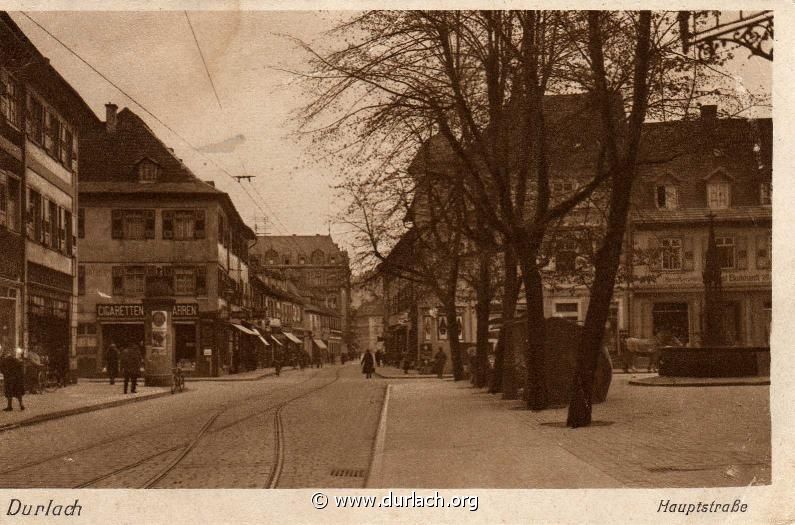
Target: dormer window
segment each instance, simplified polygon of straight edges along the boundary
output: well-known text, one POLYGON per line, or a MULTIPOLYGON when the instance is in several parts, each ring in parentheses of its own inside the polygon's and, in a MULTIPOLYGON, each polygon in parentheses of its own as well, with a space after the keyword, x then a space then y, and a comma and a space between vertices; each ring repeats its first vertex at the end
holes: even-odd
POLYGON ((677 188, 672 184, 658 184, 655 191, 656 201, 656 205, 658 209, 674 209, 678 208, 678 199, 677 188))
POLYGON ((772 205, 772 184, 769 182, 764 182, 760 184, 760 205, 767 206, 772 205))
POLYGON ((155 162, 150 159, 146 158, 140 161, 137 166, 137 171, 139 182, 144 183, 152 183, 158 181, 160 170, 160 166, 155 162))
POLYGON ((732 177, 725 172, 721 167, 705 178, 706 186, 706 196, 707 206, 711 209, 726 209, 730 207, 731 203, 731 187, 732 177))

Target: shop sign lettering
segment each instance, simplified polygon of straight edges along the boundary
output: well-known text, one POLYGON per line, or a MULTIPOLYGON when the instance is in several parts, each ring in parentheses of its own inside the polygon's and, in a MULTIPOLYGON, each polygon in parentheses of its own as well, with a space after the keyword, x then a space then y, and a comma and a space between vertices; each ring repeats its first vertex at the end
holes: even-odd
MULTIPOLYGON (((97 304, 97 317, 100 319, 112 318, 113 319, 144 319, 144 309, 142 304, 97 304)), ((198 303, 180 303, 173 306, 171 315, 175 318, 198 317, 198 303)))

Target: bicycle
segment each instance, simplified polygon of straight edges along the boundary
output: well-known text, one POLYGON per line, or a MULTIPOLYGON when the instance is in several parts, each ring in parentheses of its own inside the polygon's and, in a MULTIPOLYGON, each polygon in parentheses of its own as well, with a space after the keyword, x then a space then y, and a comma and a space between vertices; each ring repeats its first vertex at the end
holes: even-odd
POLYGON ((46 366, 38 372, 38 384, 40 389, 39 391, 50 393, 54 391, 61 386, 61 381, 59 376, 55 371, 50 369, 49 366, 46 366))
POLYGON ((185 380, 181 370, 179 367, 177 367, 172 369, 172 377, 171 392, 173 395, 176 391, 183 392, 185 384, 185 380))

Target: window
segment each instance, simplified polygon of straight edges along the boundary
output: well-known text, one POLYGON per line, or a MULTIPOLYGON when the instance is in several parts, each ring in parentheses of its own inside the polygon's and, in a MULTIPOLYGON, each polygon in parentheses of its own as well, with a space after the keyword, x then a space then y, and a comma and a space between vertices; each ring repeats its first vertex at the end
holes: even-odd
POLYGON ((299 254, 298 259, 298 264, 302 265, 306 264, 306 256, 303 254, 299 254))
POLYGON ((193 268, 176 267, 173 272, 174 278, 174 294, 191 295, 196 292, 196 283, 195 272, 193 268))
POLYGON ((44 145, 44 109, 41 103, 36 97, 31 94, 28 94, 28 110, 29 114, 27 124, 27 129, 29 138, 39 145, 44 145))
POLYGON ((733 238, 729 237, 716 237, 716 243, 721 269, 734 269, 735 265, 735 243, 733 238))
POLYGON ((78 208, 78 237, 82 239, 85 237, 85 208, 78 208))
POLYGON ((27 216, 26 231, 28 239, 39 242, 42 228, 41 196, 38 192, 28 187, 27 192, 27 216))
POLYGON ((768 206, 772 204, 772 185, 770 182, 760 183, 760 205, 764 205, 768 206))
POLYGON ((22 113, 20 105, 21 91, 21 87, 17 81, 6 71, 2 70, 0 73, 0 82, 2 85, 0 88, 0 113, 10 125, 18 129, 21 128, 22 120, 22 113))
POLYGON ((86 284, 85 265, 78 265, 78 295, 85 295, 86 291, 86 284))
POLYGON ((676 271, 682 269, 682 241, 678 238, 663 238, 660 243, 661 249, 661 266, 662 270, 676 271))
POLYGON ((576 262, 578 250, 577 242, 572 239, 564 239, 558 243, 555 255, 555 268, 558 272, 571 273, 575 271, 576 267, 576 262))
POLYGON ((772 249, 772 234, 769 233, 765 235, 760 235, 756 237, 756 265, 757 269, 771 269, 772 249))
POLYGON ((225 223, 225 219, 223 215, 219 213, 218 218, 218 240, 224 247, 228 247, 227 231, 225 223))
POLYGON ((49 155, 56 159, 59 159, 59 152, 61 141, 61 123, 57 115, 48 109, 45 113, 45 139, 44 146, 49 155))
POLYGON ((311 255, 311 260, 312 264, 324 264, 325 259, 325 255, 323 251, 318 249, 314 251, 311 255))
POLYGON ((656 188, 656 204, 658 209, 674 209, 678 208, 678 197, 676 187, 672 185, 658 185, 656 188))
POLYGON ((19 213, 20 184, 17 179, 0 170, 0 225, 4 225, 9 230, 18 232, 20 224, 19 213))
POLYGON ((60 160, 63 165, 69 169, 71 168, 73 157, 73 133, 67 126, 62 124, 61 127, 60 150, 60 160))
POLYGON ((579 321, 579 302, 559 302, 555 304, 555 308, 554 317, 561 318, 577 322, 579 321))
POLYGON ((76 240, 74 236, 73 227, 73 219, 72 214, 68 210, 64 210, 64 220, 65 240, 65 244, 66 254, 72 256, 75 252, 76 244, 76 240))
POLYGON ((111 213, 112 217, 111 226, 113 239, 139 240, 154 238, 155 222, 155 214, 154 210, 122 210, 114 209, 111 213))
POLYGON ((205 214, 204 210, 167 210, 163 212, 163 239, 183 240, 200 239, 205 237, 205 214))
POLYGON ((145 268, 142 266, 129 266, 124 268, 123 291, 124 295, 133 296, 143 295, 145 288, 145 268))
POLYGON ((552 186, 553 195, 562 195, 570 193, 574 190, 574 183, 571 181, 553 181, 552 186))
POLYGON ((139 182, 148 183, 156 182, 158 180, 160 168, 157 163, 149 159, 142 159, 137 166, 139 182))
POLYGON ((707 185, 707 195, 708 207, 712 209, 725 209, 729 207, 730 203, 730 186, 728 182, 712 182, 707 185))
POLYGON ((265 256, 266 264, 270 265, 274 265, 278 259, 278 253, 274 250, 271 249, 266 252, 265 256))

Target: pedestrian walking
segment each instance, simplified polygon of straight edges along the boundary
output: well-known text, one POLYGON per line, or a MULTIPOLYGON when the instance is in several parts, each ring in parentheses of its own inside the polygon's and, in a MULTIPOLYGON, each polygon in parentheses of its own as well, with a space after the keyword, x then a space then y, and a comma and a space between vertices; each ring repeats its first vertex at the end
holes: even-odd
POLYGON ((20 410, 26 410, 23 403, 24 387, 24 368, 22 358, 22 350, 18 349, 15 351, 9 348, 2 351, 2 357, 0 357, 0 371, 3 375, 4 381, 4 393, 7 400, 7 406, 3 411, 12 411, 12 401, 15 397, 18 401, 20 410))
POLYGON ((435 366, 437 373, 437 377, 441 379, 443 376, 444 368, 447 360, 447 356, 440 346, 437 353, 435 356, 435 366))
POLYGON ((124 394, 128 393, 128 384, 131 388, 130 393, 136 393, 138 377, 141 365, 141 355, 136 344, 131 344, 126 347, 121 354, 120 358, 120 362, 124 379, 124 394))
POLYGON ((369 380, 375 370, 375 358, 369 349, 368 349, 362 358, 362 371, 366 376, 369 380))
POLYGON ((119 351, 115 344, 111 343, 106 350, 106 367, 110 385, 115 385, 115 379, 119 373, 119 351))

